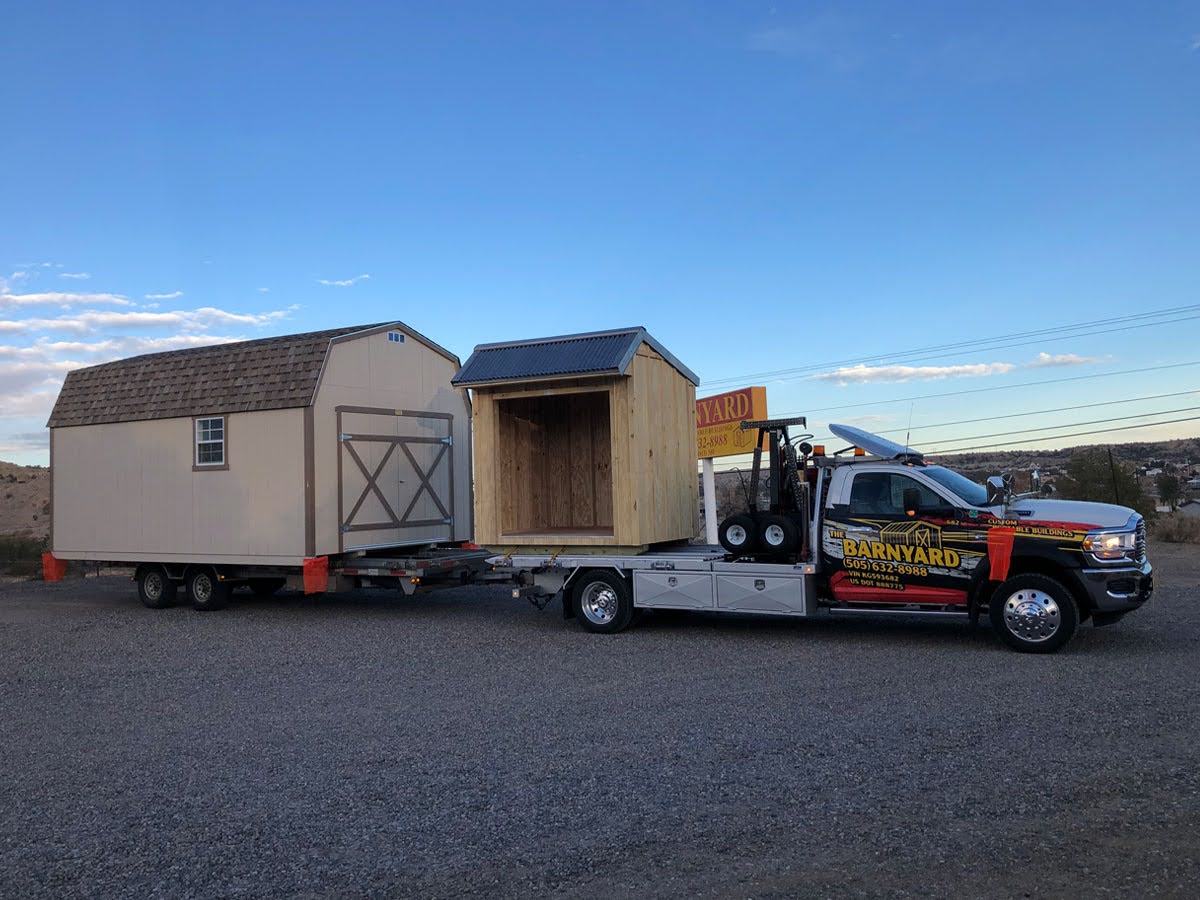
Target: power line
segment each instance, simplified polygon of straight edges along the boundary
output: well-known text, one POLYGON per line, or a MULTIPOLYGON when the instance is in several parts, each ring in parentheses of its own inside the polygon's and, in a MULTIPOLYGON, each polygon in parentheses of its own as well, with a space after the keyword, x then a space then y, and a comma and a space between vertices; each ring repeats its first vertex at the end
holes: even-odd
POLYGON ((841 410, 888 404, 998 391, 1110 377, 1200 365, 1199 360, 1182 363, 1169 364, 1110 372, 1060 378, 1014 384, 962 390, 882 400, 830 406, 810 409, 805 412, 785 413, 778 417, 790 417, 834 410, 841 410))
POLYGON ((1176 424, 1186 422, 1200 421, 1200 417, 1190 417, 1160 422, 1121 426, 1113 428, 1068 434, 1002 442, 955 449, 946 451, 936 450, 927 451, 926 455, 941 453, 954 454, 983 449, 1008 446, 1014 444, 1021 444, 1047 440, 1057 440, 1065 438, 1095 435, 1170 424, 1176 424))
MULTIPOLYGON (((980 422, 1040 415, 1059 412, 1085 409, 1182 396, 1200 393, 1199 389, 1118 400, 1107 401, 1041 410, 1037 410, 948 422, 915 426, 911 430, 918 431, 980 422)), ((904 427, 873 432, 879 435, 895 434, 906 431, 904 427)), ((1159 413, 1147 413, 1144 415, 1154 415, 1159 413)))
MULTIPOLYGON (((1041 427, 1007 432, 983 434, 953 439, 949 439, 948 443, 957 443, 988 438, 1024 434, 1033 432, 1046 431, 1119 421, 1125 421, 1144 418, 1148 416, 1166 415, 1200 410, 1200 407, 1189 407, 1127 416, 1041 427)), ((1046 435, 1045 439, 1053 439, 1055 435, 1046 435)))
POLYGON ((719 385, 744 379, 773 378, 868 362, 901 361, 920 354, 937 353, 944 355, 943 351, 959 351, 969 349, 981 351, 1020 346, 1032 338, 1057 334, 1065 338, 1081 337, 1190 320, 1199 316, 1191 316, 1160 322, 1151 322, 1114 328, 1110 326, 1152 318, 1161 318, 1200 310, 1200 303, 1118 317, 1102 323, 1091 321, 1009 334, 963 342, 959 341, 951 343, 880 354, 830 361, 785 369, 719 378, 705 383, 719 385), (1061 332, 1076 331, 1081 329, 1094 329, 1075 335, 1061 335, 1061 332), (1016 344, 1000 344, 1015 339, 1022 339, 1016 344), (1095 330, 1097 325, 1104 325, 1102 330, 1095 330))

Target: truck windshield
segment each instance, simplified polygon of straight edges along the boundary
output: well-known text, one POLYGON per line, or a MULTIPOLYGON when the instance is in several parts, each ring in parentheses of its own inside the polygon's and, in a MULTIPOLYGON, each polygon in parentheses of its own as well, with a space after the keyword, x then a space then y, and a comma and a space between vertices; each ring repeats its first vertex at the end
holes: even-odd
POLYGON ((920 471, 951 491, 972 506, 981 507, 986 505, 987 493, 984 487, 953 471, 940 466, 928 466, 920 471))

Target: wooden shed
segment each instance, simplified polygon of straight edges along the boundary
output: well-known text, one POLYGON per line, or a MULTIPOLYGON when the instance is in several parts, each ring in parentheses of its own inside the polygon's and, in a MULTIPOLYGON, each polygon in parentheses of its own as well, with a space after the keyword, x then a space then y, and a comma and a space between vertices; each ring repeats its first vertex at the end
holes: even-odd
POLYGON ((476 542, 492 548, 599 548, 637 553, 652 544, 691 539, 698 529, 695 394, 698 378, 641 327, 478 346, 452 382, 473 389, 476 542))
POLYGON ((58 559, 294 566, 309 558, 364 549, 469 540, 472 533, 470 485, 470 407, 467 392, 450 384, 461 362, 453 355, 398 321, 146 355, 70 372, 50 417, 51 451, 52 552, 58 559))

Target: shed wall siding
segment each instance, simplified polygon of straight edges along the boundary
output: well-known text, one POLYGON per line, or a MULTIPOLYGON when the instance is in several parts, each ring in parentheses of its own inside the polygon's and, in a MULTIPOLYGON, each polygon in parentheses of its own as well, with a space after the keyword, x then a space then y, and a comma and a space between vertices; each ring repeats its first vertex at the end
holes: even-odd
POLYGON ((59 557, 121 560, 170 559, 202 556, 234 559, 293 560, 304 552, 304 487, 303 410, 289 409, 227 415, 227 469, 193 471, 193 419, 181 418, 58 428, 54 429, 54 551, 59 557))
MULTIPOLYGON (((450 539, 463 542, 472 538, 470 446, 470 408, 465 391, 451 387, 450 380, 457 371, 457 364, 409 335, 404 343, 388 342, 386 331, 334 343, 330 350, 314 404, 315 539, 317 555, 339 553, 339 507, 337 406, 446 413, 453 416, 454 526, 450 539)), ((354 533, 354 542, 365 544, 401 543, 421 538, 421 529, 392 529, 354 533)), ((343 426, 349 431, 359 427, 391 427, 380 418, 351 413, 343 415, 343 426)), ((406 420, 404 427, 433 437, 445 434, 446 426, 434 420, 406 420)), ((425 494, 413 511, 413 518, 441 515, 425 494)), ((370 467, 387 445, 381 445, 362 451, 375 453, 364 461, 370 467)), ((372 496, 364 507, 365 515, 376 501, 372 496)), ((355 478, 358 470, 346 469, 355 478)))

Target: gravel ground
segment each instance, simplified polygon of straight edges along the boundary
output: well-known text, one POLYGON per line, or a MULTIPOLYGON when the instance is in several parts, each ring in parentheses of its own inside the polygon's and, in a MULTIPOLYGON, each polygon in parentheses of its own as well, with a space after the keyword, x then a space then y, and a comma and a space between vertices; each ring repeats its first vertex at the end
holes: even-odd
POLYGON ((1003 650, 983 627, 881 620, 809 621, 652 616, 616 638, 590 635, 562 620, 557 604, 541 614, 497 588, 462 589, 410 600, 371 590, 335 599, 244 599, 222 613, 144 609, 124 578, 0 585, 0 897, 698 896, 702 897, 887 896, 1196 896, 1200 888, 1200 717, 1196 701, 1200 656, 1200 552, 1194 547, 1154 547, 1158 590, 1151 604, 1110 629, 1087 628, 1065 652, 1045 658, 1003 650))

